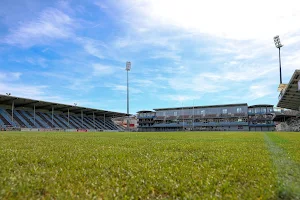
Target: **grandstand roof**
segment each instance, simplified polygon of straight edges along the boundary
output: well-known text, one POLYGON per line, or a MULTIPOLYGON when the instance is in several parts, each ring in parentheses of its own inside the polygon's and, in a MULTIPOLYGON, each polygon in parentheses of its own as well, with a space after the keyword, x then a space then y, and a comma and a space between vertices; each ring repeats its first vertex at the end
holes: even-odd
POLYGON ((249 108, 262 107, 272 107, 275 105, 265 104, 259 104, 255 105, 249 106, 249 108))
POLYGON ((128 115, 124 113, 115 112, 104 110, 90 108, 64 104, 57 103, 38 100, 29 99, 25 98, 12 96, 2 95, 0 93, 0 104, 3 105, 11 106, 13 101, 14 103, 14 107, 17 108, 28 108, 33 109, 34 104, 36 109, 39 109, 48 110, 49 112, 52 111, 52 106, 54 109, 54 111, 58 111, 66 113, 69 108, 69 112, 77 114, 80 114, 82 110, 82 113, 88 115, 92 115, 94 111, 94 116, 104 116, 105 113, 105 117, 120 117, 128 115))
POLYGON ((181 107, 165 108, 160 108, 154 109, 155 111, 166 110, 170 110, 185 109, 191 109, 196 108, 194 109, 201 108, 209 108, 224 107, 242 106, 248 106, 247 103, 242 103, 238 104, 232 104, 216 105, 200 106, 195 106, 181 107))
POLYGON ((289 83, 284 90, 281 91, 279 97, 279 101, 277 105, 279 107, 295 110, 299 110, 300 108, 300 93, 298 83, 300 79, 300 70, 295 70, 295 71, 290 80, 289 83))
POLYGON ((147 110, 142 110, 137 112, 138 113, 148 113, 153 112, 155 111, 147 110))

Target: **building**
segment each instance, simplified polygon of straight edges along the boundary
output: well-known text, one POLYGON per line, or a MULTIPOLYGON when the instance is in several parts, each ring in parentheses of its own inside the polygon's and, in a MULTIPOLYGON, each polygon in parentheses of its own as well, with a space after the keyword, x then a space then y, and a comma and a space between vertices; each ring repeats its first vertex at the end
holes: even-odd
POLYGON ((127 129, 127 119, 129 122, 129 129, 132 131, 136 131, 137 129, 137 121, 136 116, 133 115, 128 117, 127 116, 123 117, 117 117, 112 119, 113 122, 121 127, 125 130, 127 129))
POLYGON ((218 131, 273 131, 275 126, 272 120, 273 114, 273 105, 256 105, 248 107, 246 103, 241 104, 214 105, 208 106, 178 107, 174 108, 164 108, 154 109, 154 111, 140 111, 137 116, 138 120, 138 131, 172 131, 195 130, 218 131))
POLYGON ((154 118, 156 118, 156 113, 152 111, 142 110, 144 111, 141 111, 137 112, 137 116, 138 122, 137 120, 138 126, 138 131, 146 131, 144 132, 150 131, 148 132, 156 131, 156 129, 157 128, 153 127, 154 123, 154 118))
POLYGON ((69 105, 24 98, 5 95, 0 95, 0 128, 6 130, 20 128, 39 130, 51 129, 60 130, 64 129, 83 130, 123 130, 123 128, 113 123, 112 118, 126 116, 126 114, 104 110, 88 108, 75 105, 69 105))
POLYGON ((249 130, 252 131, 273 131, 275 126, 273 121, 274 115, 274 110, 273 105, 254 105, 248 107, 248 112, 249 130))

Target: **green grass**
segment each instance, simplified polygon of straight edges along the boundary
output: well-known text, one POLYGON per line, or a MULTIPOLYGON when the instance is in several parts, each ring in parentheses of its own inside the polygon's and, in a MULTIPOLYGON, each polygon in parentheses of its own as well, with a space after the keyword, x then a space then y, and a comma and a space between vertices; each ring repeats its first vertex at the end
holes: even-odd
POLYGON ((300 146, 300 133, 270 133, 248 132, 198 132, 156 133, 112 133, 106 132, 100 133, 61 133, 0 132, 0 199, 102 199, 227 199, 279 199, 300 198, 299 194, 300 146), (291 168, 285 168, 286 165, 291 165, 293 169, 299 168, 290 173, 291 168))

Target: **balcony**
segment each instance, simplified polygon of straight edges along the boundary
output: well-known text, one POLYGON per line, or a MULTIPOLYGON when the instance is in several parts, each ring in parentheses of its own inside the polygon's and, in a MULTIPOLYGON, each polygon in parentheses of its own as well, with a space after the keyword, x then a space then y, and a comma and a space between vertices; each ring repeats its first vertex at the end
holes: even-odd
POLYGON ((137 119, 151 119, 155 118, 155 115, 151 116, 137 116, 137 119))

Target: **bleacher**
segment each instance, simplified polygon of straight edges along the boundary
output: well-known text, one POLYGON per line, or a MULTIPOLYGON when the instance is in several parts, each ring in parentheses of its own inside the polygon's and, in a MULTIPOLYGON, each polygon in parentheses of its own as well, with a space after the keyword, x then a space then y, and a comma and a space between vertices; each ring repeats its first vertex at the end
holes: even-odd
POLYGON ((83 121, 81 121, 81 117, 70 115, 69 123, 68 124, 67 116, 56 114, 53 115, 53 121, 52 118, 51 113, 36 112, 35 123, 33 118, 32 113, 27 111, 18 110, 14 110, 14 115, 12 119, 11 109, 6 109, 0 108, 0 126, 4 128, 10 126, 8 127, 31 128, 45 128, 68 129, 88 129, 111 130, 121 130, 123 129, 115 125, 111 119, 105 119, 96 118, 94 125, 92 117, 84 116, 83 121), (24 114, 25 111, 27 115, 24 114))
POLYGON ((15 97, 0 95, 0 128, 6 128, 10 127, 19 128, 42 129, 82 129, 105 130, 123 130, 123 128, 119 127, 111 120, 114 115, 118 117, 123 116, 126 114, 113 112, 80 107, 54 103, 40 101, 15 97), (30 109, 26 105, 32 106, 33 103, 35 107, 30 109), (54 105, 57 111, 54 113, 54 105))
POLYGON ((53 115, 53 121, 52 118, 51 113, 36 112, 35 122, 32 115, 28 115, 28 113, 32 114, 27 111, 27 115, 24 114, 25 111, 19 110, 14 110, 14 115, 12 119, 11 109, 6 109, 0 108, 0 126, 4 128, 10 126, 8 127, 31 128, 46 128, 69 129, 88 129, 111 130, 123 130, 114 124, 111 118, 105 119, 96 118, 94 124, 92 117, 84 116, 82 122, 80 117, 74 115, 70 115, 69 123, 68 124, 67 116, 56 114, 53 115))
POLYGON ((300 114, 300 71, 298 68, 293 74, 288 84, 280 84, 278 89, 280 92, 279 96, 279 100, 277 106, 283 108, 288 109, 290 110, 286 110, 282 109, 280 113, 276 113, 274 120, 280 122, 275 128, 279 131, 296 131, 300 132, 300 118, 299 120, 300 114))
POLYGON ((284 122, 280 122, 276 127, 276 130, 279 131, 291 131, 300 132, 300 119, 298 118, 290 118, 284 122))

